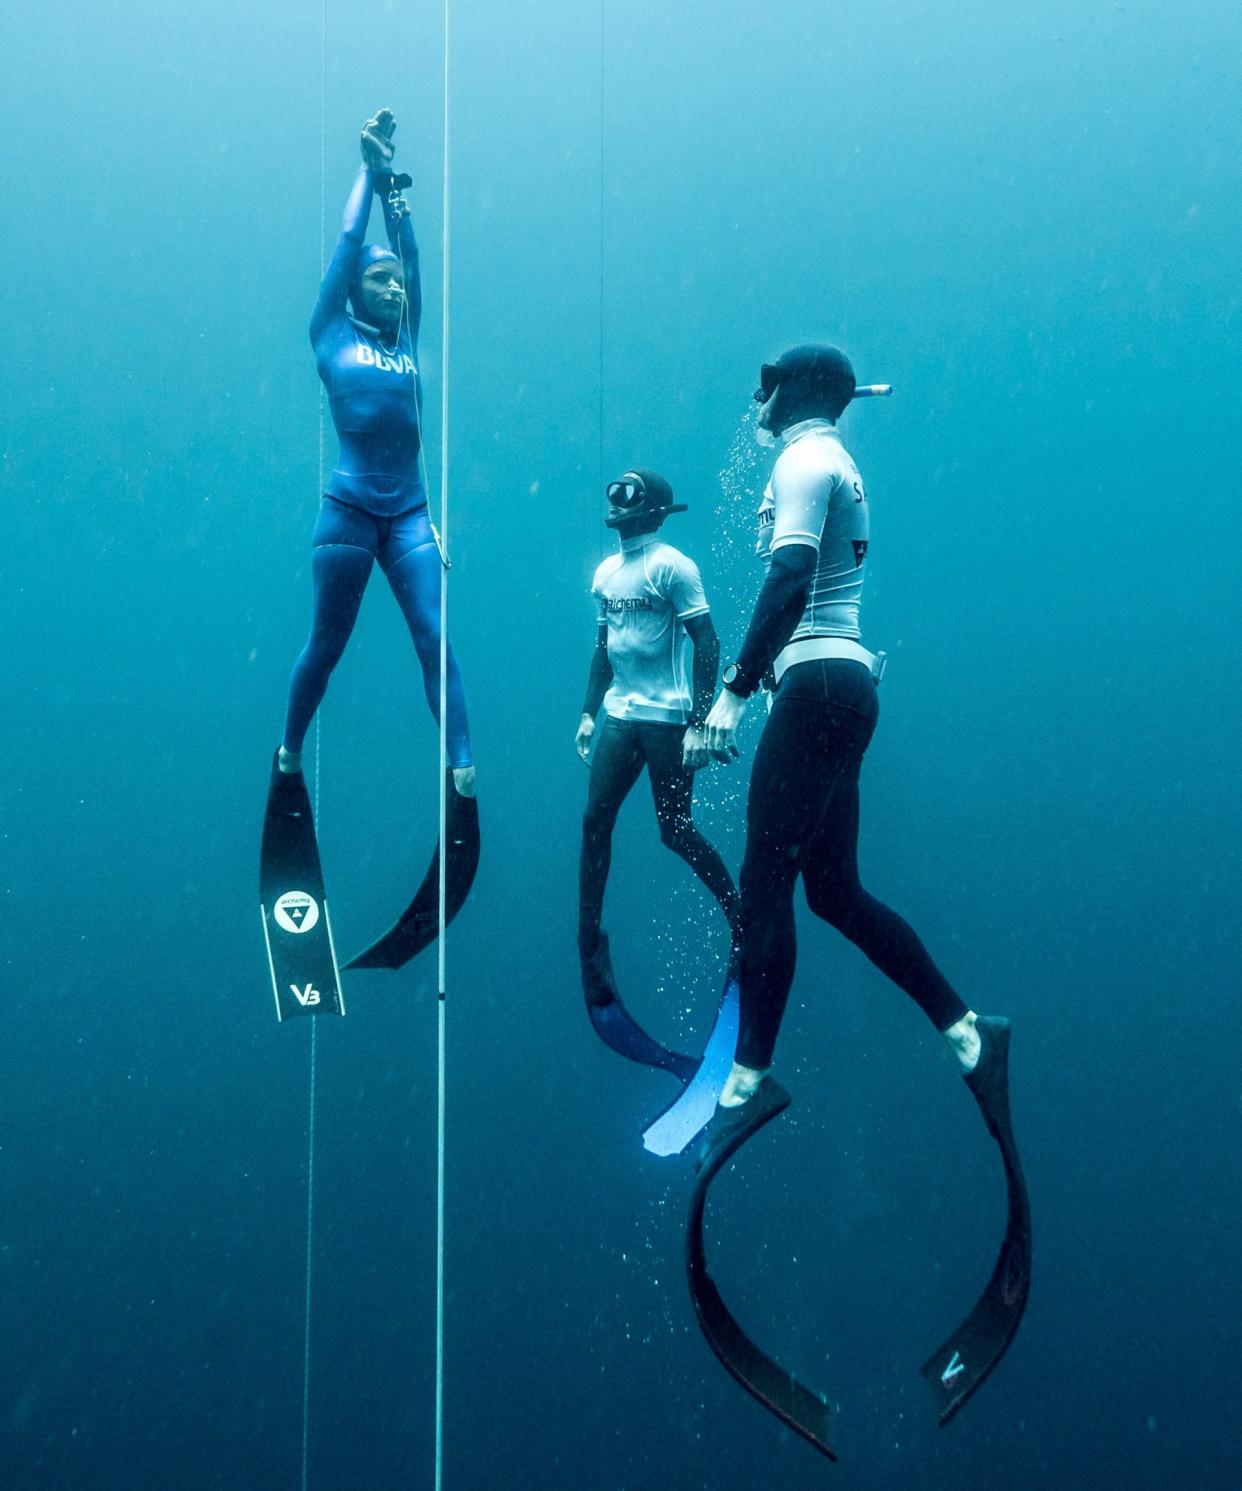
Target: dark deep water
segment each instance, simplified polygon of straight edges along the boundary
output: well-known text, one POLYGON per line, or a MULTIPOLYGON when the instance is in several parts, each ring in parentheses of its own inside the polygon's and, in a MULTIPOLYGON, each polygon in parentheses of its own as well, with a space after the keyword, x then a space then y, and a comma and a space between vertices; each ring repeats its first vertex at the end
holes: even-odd
MULTIPOLYGON (((742 1486, 1237 1491, 1242 1240, 1237 705, 1242 20, 1226 0, 1042 7, 606 2, 601 153, 599 5, 453 3, 452 633, 468 679, 486 848, 474 897, 450 936, 446 1488, 734 1491, 742 1486), (716 1187, 710 1243, 724 1292, 770 1348, 833 1397, 840 1466, 830 1467, 735 1388, 698 1336, 681 1271, 686 1166, 645 1156, 636 1135, 669 1090, 597 1045, 582 1014, 574 949, 574 874, 585 774, 571 751, 593 630, 585 589, 602 548, 600 478, 635 462, 665 470, 692 509, 667 532, 701 562, 728 660, 758 581, 748 556, 758 486, 721 479, 761 361, 804 338, 841 339, 864 380, 892 380, 898 397, 849 412, 843 427, 874 504, 864 636, 892 658, 864 780, 863 873, 915 925, 971 1004, 1015 1019, 1014 1100, 1036 1215, 1035 1291, 1021 1335, 997 1375, 943 1433, 916 1369, 985 1282, 1000 1228, 1000 1165, 945 1053, 916 1010, 829 930, 807 923, 778 1063, 797 1105, 716 1187)), ((277 1488, 300 1484, 309 1022, 275 1023, 255 904, 258 823, 290 665, 305 633, 317 474, 318 385, 305 333, 320 258, 321 16, 318 4, 92 7, 55 0, 0 20, 6 271, 0 278, 5 726, 0 742, 0 877, 6 1016, 0 1051, 0 1484, 7 1488, 277 1488)), ((349 1018, 319 1023, 309 1485, 322 1491, 431 1485, 434 1275, 435 961, 430 953, 403 975, 348 975, 349 1018)), ((435 741, 397 611, 378 574, 323 712, 320 836, 340 945, 353 950, 404 904, 434 839, 435 741)), ((391 104, 423 250, 429 441, 439 462, 441 17, 435 7, 327 2, 327 221, 334 235, 366 114, 391 104)), ((683 868, 660 848, 642 786, 620 827, 607 917, 627 998, 670 1039, 699 1040, 713 1004, 724 927, 683 868)), ((701 784, 702 819, 736 868, 743 844, 740 795, 761 712, 750 711, 742 770, 701 784)))

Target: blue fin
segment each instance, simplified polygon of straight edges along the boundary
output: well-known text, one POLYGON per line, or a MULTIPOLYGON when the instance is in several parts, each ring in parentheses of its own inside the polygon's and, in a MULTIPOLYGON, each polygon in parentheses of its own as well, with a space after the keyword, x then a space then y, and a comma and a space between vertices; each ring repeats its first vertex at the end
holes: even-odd
POLYGON ((643 1133, 643 1144, 648 1151, 659 1156, 669 1156, 681 1153, 712 1119, 720 1096, 732 1068, 739 1027, 739 990, 736 972, 730 968, 719 1011, 696 1072, 676 1099, 643 1133))

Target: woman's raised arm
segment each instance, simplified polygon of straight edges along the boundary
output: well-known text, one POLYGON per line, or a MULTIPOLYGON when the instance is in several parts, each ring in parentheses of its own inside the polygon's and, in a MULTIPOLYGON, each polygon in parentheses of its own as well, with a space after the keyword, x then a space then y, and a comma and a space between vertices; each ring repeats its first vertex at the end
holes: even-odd
POLYGON ((387 169, 393 153, 391 136, 396 124, 390 110, 382 109, 363 125, 360 144, 363 163, 347 201, 340 234, 331 260, 325 273, 310 321, 310 338, 315 345, 331 321, 345 314, 349 292, 353 282, 370 215, 374 193, 376 172, 387 169))

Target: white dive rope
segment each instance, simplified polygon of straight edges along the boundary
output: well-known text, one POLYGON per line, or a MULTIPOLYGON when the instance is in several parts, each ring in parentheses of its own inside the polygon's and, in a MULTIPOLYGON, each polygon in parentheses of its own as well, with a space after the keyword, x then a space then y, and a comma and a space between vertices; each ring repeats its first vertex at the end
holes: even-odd
POLYGON ((302 1396, 301 1470, 300 1477, 301 1491, 307 1491, 308 1481, 311 1345, 313 1244, 315 1165, 316 1079, 316 1054, 318 1019, 313 1017, 309 1022, 311 1028, 309 1070, 307 1185, 304 1323, 304 1350, 302 1396))
MULTIPOLYGON (((446 991, 446 901, 448 752, 447 747, 448 566, 447 557, 441 579, 440 679, 439 842, 437 1093, 435 1431, 435 1491, 442 1491, 443 1475, 444 1331, 445 1267, 446 991)), ((450 24, 451 0, 444 0, 442 275, 441 466, 441 534, 446 556, 449 533, 449 405, 451 141, 450 132, 450 24)))
MULTIPOLYGON (((446 988, 448 749, 447 734, 448 608, 449 458, 450 211, 451 152, 450 143, 450 0, 444 0, 442 251, 442 355, 440 485, 441 491, 440 528, 431 527, 441 561, 439 664, 438 844, 437 1154, 436 1207, 435 1489, 442 1491, 443 1445, 445 1256, 446 988)), ((425 489, 429 491, 424 435, 415 380, 411 389, 419 440, 419 461, 425 489)), ((401 312, 407 339, 413 352, 408 292, 401 312)), ((403 282, 408 286, 408 270, 398 235, 398 253, 401 261, 403 282)))
MULTIPOLYGON (((448 593, 449 474, 450 216, 450 0, 444 0, 444 61, 442 243, 442 367, 441 378, 440 527, 432 529, 441 561, 439 664, 438 844, 437 1154, 436 1197, 435 1489, 442 1491, 443 1445, 445 1252, 446 996, 448 745, 447 739, 448 593)), ((429 490, 424 436, 415 381, 411 388, 419 439, 419 459, 425 489, 429 490)), ((402 313, 407 340, 414 350, 407 292, 402 313)), ((408 272, 398 235, 403 280, 408 286, 408 272)))
MULTIPOLYGON (((305 1279, 300 1488, 306 1491, 308 1486, 314 1221, 317 1046, 318 1018, 309 1020, 310 1040, 308 1085, 305 1279)), ((327 0, 323 0, 321 11, 321 171, 320 194, 320 279, 325 267, 327 126, 327 0)), ((316 711, 313 816, 317 827, 320 820, 322 741, 321 708, 316 711)), ((322 493, 325 483, 325 392, 321 384, 319 398, 317 471, 318 493, 322 493)))
POLYGON ((598 204, 598 387, 597 428, 597 483, 595 499, 599 516, 599 562, 603 561, 608 543, 608 534, 602 502, 607 479, 604 464, 605 362, 605 216, 606 203, 605 182, 605 80, 606 0, 600 0, 599 15, 599 181, 598 204))

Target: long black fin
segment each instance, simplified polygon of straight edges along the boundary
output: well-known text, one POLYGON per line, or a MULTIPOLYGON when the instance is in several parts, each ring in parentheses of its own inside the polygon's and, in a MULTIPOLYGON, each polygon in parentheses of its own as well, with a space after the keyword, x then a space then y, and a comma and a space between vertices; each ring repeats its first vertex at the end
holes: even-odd
POLYGON ((273 760, 260 849, 260 897, 264 936, 278 1017, 345 1013, 309 795, 302 772, 281 773, 277 755, 273 760))
POLYGON ((789 1095, 769 1076, 738 1114, 750 1113, 746 1119, 731 1117, 706 1131, 700 1171, 691 1197, 686 1234, 686 1267, 691 1298, 700 1327, 711 1349, 736 1381, 774 1415, 832 1461, 837 1458, 827 1438, 829 1409, 823 1397, 801 1383, 751 1341, 726 1305, 709 1273, 704 1244, 704 1213, 708 1189, 723 1166, 757 1132, 789 1106, 789 1095))
MULTIPOLYGON (((439 932, 439 887, 440 847, 438 843, 428 869, 413 899, 394 925, 379 939, 346 963, 346 969, 376 968, 399 969, 436 940, 439 932)), ((446 924, 451 922, 461 909, 474 882, 480 855, 480 833, 477 798, 461 795, 455 788, 450 769, 446 785, 448 850, 446 884, 446 924)))
POLYGON ((1016 1335, 1030 1292, 1032 1247, 1030 1205, 1010 1116, 1008 1082, 1009 1020, 981 1015, 976 1021, 983 1045, 977 1067, 964 1077, 979 1106, 987 1126, 1001 1152, 1007 1184, 1007 1225, 1000 1252, 989 1283, 971 1313, 920 1369, 937 1399, 940 1425, 946 1425, 998 1364, 1016 1335))

